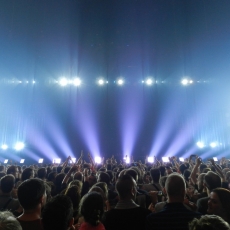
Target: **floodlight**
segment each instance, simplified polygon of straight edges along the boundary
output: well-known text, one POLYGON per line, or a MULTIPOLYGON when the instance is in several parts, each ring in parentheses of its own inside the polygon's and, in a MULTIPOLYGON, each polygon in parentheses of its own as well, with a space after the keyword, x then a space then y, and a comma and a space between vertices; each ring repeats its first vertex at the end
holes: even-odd
POLYGON ((66 78, 62 78, 59 80, 59 84, 62 86, 66 86, 68 84, 68 80, 66 78))
POLYGON ((199 142, 196 143, 199 148, 204 148, 205 147, 204 143, 199 141, 199 142))
POLYGON ((184 79, 180 82, 184 85, 186 85, 190 82, 189 81, 188 79, 184 79))
POLYGON ((16 142, 15 149, 16 151, 20 151, 21 150, 25 147, 24 143, 20 142, 18 142, 17 144, 16 142))
POLYGON ((148 157, 147 160, 149 163, 153 163, 154 162, 154 158, 152 157, 148 157))
POLYGON ((53 163, 56 164, 60 164, 61 163, 61 159, 59 158, 55 158, 54 160, 53 158, 53 163))
POLYGON ((101 162, 101 157, 95 157, 95 163, 100 164, 101 162))
POLYGON ((81 80, 79 78, 75 78, 73 81, 73 85, 78 86, 82 85, 81 84, 81 80))
POLYGON ((32 83, 35 84, 36 83, 33 79, 32 83))
POLYGON ((118 79, 117 84, 119 85, 123 85, 124 84, 124 80, 122 79, 118 79))
POLYGON ((8 146, 5 144, 4 144, 0 147, 4 150, 8 149, 8 146))
POLYGON ((218 160, 218 158, 217 157, 213 157, 213 159, 216 163, 218 160))
POLYGON ((162 157, 162 161, 165 162, 169 162, 169 158, 167 157, 162 157))
POLYGON ((148 85, 152 85, 153 84, 153 80, 149 78, 149 79, 146 80, 146 84, 148 85))
POLYGON ((180 157, 179 160, 182 162, 184 162, 184 158, 180 157))
POLYGON ((193 80, 190 80, 189 83, 192 84, 193 82, 193 80))
POLYGON ((124 157, 125 162, 128 164, 130 163, 130 157, 126 156, 127 157, 124 157))
POLYGON ((8 163, 8 159, 5 159, 4 162, 4 164, 7 164, 8 163))
POLYGON ((210 147, 213 148, 217 147, 217 143, 216 142, 212 142, 211 144, 210 142, 210 147))
POLYGON ((38 161, 38 163, 42 164, 43 163, 43 159, 41 157, 38 161))
POLYGON ((25 159, 21 159, 20 162, 22 165, 25 161, 25 159))
POLYGON ((98 82, 99 85, 104 85, 105 81, 103 79, 99 79, 98 82))
POLYGON ((72 163, 76 163, 76 158, 71 158, 72 162, 72 163))

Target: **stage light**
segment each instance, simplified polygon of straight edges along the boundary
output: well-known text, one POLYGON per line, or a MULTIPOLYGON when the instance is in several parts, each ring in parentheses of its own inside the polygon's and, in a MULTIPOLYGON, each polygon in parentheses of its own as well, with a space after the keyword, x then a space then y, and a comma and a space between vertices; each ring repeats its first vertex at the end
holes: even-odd
POLYGON ((124 84, 124 80, 122 79, 118 79, 117 82, 118 85, 123 85, 124 84))
POLYGON ((73 85, 78 86, 82 85, 81 84, 81 80, 79 78, 75 78, 73 81, 73 85))
POLYGON ((62 78, 59 80, 59 84, 62 86, 66 86, 68 84, 68 80, 66 78, 62 78))
POLYGON ((184 162, 184 158, 180 157, 179 160, 182 162, 184 162))
POLYGON ((29 82, 30 81, 26 81, 27 85, 29 82))
POLYGON ((169 162, 169 158, 167 157, 162 157, 162 161, 165 162, 169 162))
POLYGON ((76 163, 76 158, 71 158, 72 162, 72 163, 76 163))
POLYGON ((212 142, 211 144, 210 142, 210 147, 213 148, 217 147, 217 143, 216 142, 212 142))
POLYGON ((32 83, 35 84, 36 83, 33 79, 32 83))
POLYGON ((4 162, 4 164, 7 164, 8 163, 8 159, 5 159, 4 162))
POLYGON ((188 79, 184 79, 181 81, 182 85, 187 85, 189 83, 188 79))
POLYGON ((43 159, 41 157, 38 161, 38 163, 42 164, 43 163, 43 159))
POLYGON ((146 80, 146 84, 148 85, 152 85, 153 84, 153 80, 149 78, 149 79, 146 80))
POLYGON ((22 150, 25 146, 25 144, 21 142, 19 142, 15 144, 15 150, 18 151, 22 150))
POLYGON ((152 157, 148 157, 147 160, 149 163, 153 163, 154 162, 154 158, 152 157))
POLYGON ((130 157, 126 156, 127 157, 124 157, 125 162, 128 164, 130 163, 130 157))
POLYGON ((61 163, 61 159, 59 158, 55 158, 54 160, 53 158, 53 163, 56 164, 60 164, 61 163))
POLYGON ((103 79, 99 79, 98 82, 99 85, 104 85, 105 81, 103 79))
POLYGON ((190 80, 189 83, 192 84, 193 82, 193 80, 190 80))
POLYGON ((199 142, 196 143, 199 148, 204 148, 205 147, 204 143, 199 141, 199 142))
POLYGON ((95 157, 95 163, 100 164, 101 162, 101 157, 95 157))
POLYGON ((25 161, 25 159, 21 159, 20 162, 22 165, 25 161))
POLYGON ((8 149, 8 146, 5 144, 4 144, 0 147, 4 150, 8 149))
POLYGON ((213 159, 216 163, 218 160, 218 158, 217 157, 213 157, 213 159))

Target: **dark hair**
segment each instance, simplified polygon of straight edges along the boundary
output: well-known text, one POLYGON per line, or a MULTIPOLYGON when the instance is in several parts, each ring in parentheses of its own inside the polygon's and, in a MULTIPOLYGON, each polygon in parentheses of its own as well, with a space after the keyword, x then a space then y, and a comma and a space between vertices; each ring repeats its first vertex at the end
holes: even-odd
POLYGON ((43 168, 39 168, 37 172, 37 174, 38 178, 43 179, 47 178, 46 177, 46 175, 47 171, 45 167, 41 167, 43 168))
POLYGON ((13 174, 14 175, 16 171, 17 168, 18 167, 13 165, 11 166, 7 169, 7 174, 13 174))
POLYGON ((160 170, 157 168, 153 168, 150 170, 150 174, 152 179, 155 183, 158 183, 161 175, 160 170))
POLYGON ((99 182, 105 182, 107 184, 111 183, 110 182, 110 176, 105 172, 100 172, 99 178, 99 182))
POLYGON ((51 172, 48 174, 48 176, 47 180, 49 181, 53 181, 55 178, 57 174, 57 172, 53 172, 55 171, 51 172))
POLYGON ((79 187, 75 185, 72 186, 66 189, 68 190, 65 191, 65 195, 69 197, 71 200, 73 205, 73 209, 76 210, 78 210, 79 205, 81 198, 81 196, 79 192, 79 187))
POLYGON ((184 163, 185 164, 181 164, 179 167, 179 169, 182 175, 183 175, 185 170, 189 168, 188 164, 184 163))
POLYGON ((78 180, 82 182, 83 180, 83 174, 80 172, 76 172, 74 175, 74 180, 78 180))
POLYGON ((207 188, 211 191, 216 188, 221 187, 221 179, 219 175, 211 171, 209 171, 204 177, 204 181, 207 188))
POLYGON ((166 168, 164 166, 160 166, 159 169, 161 176, 165 176, 165 174, 166 168))
POLYGON ((108 199, 108 188, 106 183, 104 182, 97 182, 97 183, 93 185, 93 187, 96 186, 101 188, 104 193, 106 199, 107 197, 108 199))
POLYGON ((15 183, 15 179, 13 175, 6 175, 2 177, 0 181, 1 192, 2 191, 4 193, 10 193, 14 187, 15 183))
POLYGON ((29 168, 25 168, 22 173, 21 178, 22 181, 24 181, 28 179, 30 179, 33 174, 33 169, 29 168))
POLYGON ((97 226, 100 222, 102 216, 104 212, 104 205, 102 195, 96 192, 92 192, 90 193, 89 193, 84 196, 83 197, 80 203, 80 213, 84 218, 85 221, 90 224, 94 226, 97 226))
POLYGON ((21 183, 18 188, 18 199, 23 209, 28 210, 33 209, 39 204, 40 200, 45 193, 45 186, 43 181, 39 179, 33 178, 35 179, 29 179, 21 183))
POLYGON ((128 169, 127 171, 126 169, 125 175, 130 175, 136 182, 138 179, 138 172, 137 174, 136 170, 132 169, 128 169))
POLYGON ((126 174, 119 177, 119 179, 117 181, 116 186, 116 190, 119 195, 119 196, 121 199, 125 199, 126 197, 130 196, 131 191, 134 185, 134 180, 130 175, 126 174))
POLYGON ((71 219, 72 221, 73 213, 73 208, 71 200, 68 196, 62 195, 58 195, 54 197, 44 206, 44 208, 42 212, 42 221, 44 230, 49 230, 53 229, 60 230, 64 230, 68 229, 71 219))
POLYGON ((54 181, 56 193, 59 194, 62 190, 62 182, 65 176, 65 174, 64 173, 60 173, 56 175, 58 176, 55 177, 55 181, 54 181))
POLYGON ((191 171, 188 169, 186 169, 183 174, 185 180, 188 181, 189 181, 189 178, 191 174, 191 171))

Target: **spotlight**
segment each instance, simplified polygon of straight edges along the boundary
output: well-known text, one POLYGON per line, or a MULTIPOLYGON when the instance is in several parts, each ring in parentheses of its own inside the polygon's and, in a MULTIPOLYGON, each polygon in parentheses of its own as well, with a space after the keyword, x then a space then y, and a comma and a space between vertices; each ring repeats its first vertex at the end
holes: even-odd
POLYGON ((118 85, 123 85, 124 84, 124 80, 122 79, 118 79, 117 82, 118 85))
POLYGON ((204 143, 199 141, 199 142, 196 143, 199 148, 204 148, 205 147, 204 143))
POLYGON ((55 158, 54 160, 53 158, 53 163, 56 164, 60 164, 61 163, 61 159, 59 158, 55 158))
POLYGON ((38 161, 38 163, 42 164, 43 163, 43 159, 41 157, 38 161))
POLYGON ((104 85, 105 81, 103 79, 99 79, 98 82, 99 85, 104 85))
POLYGON ((78 86, 82 85, 81 84, 81 80, 79 78, 75 78, 73 81, 73 85, 78 86))
POLYGON ((62 78, 59 80, 59 84, 62 86, 66 86, 68 84, 68 80, 66 78, 62 78))
POLYGON ((101 157, 95 157, 95 163, 100 164, 101 162, 101 157))
POLYGON ((128 164, 130 163, 130 157, 126 156, 127 157, 124 157, 125 162, 128 164))
POLYGON ((8 149, 8 146, 5 144, 4 144, 0 147, 4 150, 8 149))
POLYGON ((37 83, 33 80, 32 83, 33 84, 37 83))
POLYGON ((76 163, 76 158, 71 158, 72 162, 72 163, 76 163))
POLYGON ((4 164, 7 164, 8 163, 8 159, 5 159, 4 162, 4 164))
POLYGON ((149 78, 149 79, 146 80, 146 84, 148 85, 152 85, 153 84, 153 80, 149 78))
POLYGON ((17 144, 16 142, 15 149, 16 151, 20 151, 21 150, 25 147, 24 143, 20 142, 18 142, 17 144))
POLYGON ((25 159, 21 159, 20 162, 22 165, 25 161, 25 159))
POLYGON ((218 158, 217 157, 213 157, 213 159, 216 163, 218 160, 218 158))
POLYGON ((217 147, 217 143, 216 142, 212 142, 211 144, 210 142, 210 147, 213 148, 217 147))
POLYGON ((184 162, 184 158, 180 157, 179 160, 182 162, 184 162))
POLYGON ((162 161, 165 162, 169 162, 169 158, 167 157, 162 157, 162 161))
POLYGON ((182 85, 187 85, 189 83, 188 79, 184 79, 181 81, 182 85))
POLYGON ((154 162, 154 158, 152 157, 148 157, 147 161, 150 163, 153 163, 154 162))

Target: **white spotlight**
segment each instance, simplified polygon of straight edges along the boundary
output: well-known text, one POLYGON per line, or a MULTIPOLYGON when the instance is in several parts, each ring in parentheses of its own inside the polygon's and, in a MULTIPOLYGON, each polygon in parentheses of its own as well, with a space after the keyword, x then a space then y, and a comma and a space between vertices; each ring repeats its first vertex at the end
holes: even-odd
POLYGON ((217 157, 213 157, 213 159, 216 163, 218 160, 218 158, 217 157))
POLYGON ((41 157, 38 161, 38 163, 42 164, 43 163, 43 159, 41 157))
POLYGON ((124 84, 124 80, 122 79, 118 79, 117 84, 119 85, 123 85, 124 84))
POLYGON ((79 78, 75 78, 73 81, 73 85, 78 86, 82 85, 81 84, 81 80, 79 78))
POLYGON ((188 79, 184 79, 180 82, 184 85, 186 85, 190 82, 189 81, 188 79))
POLYGON ((4 144, 0 147, 4 150, 8 149, 8 146, 5 144, 4 144))
POLYGON ((130 157, 126 156, 127 157, 124 157, 125 162, 128 164, 130 163, 130 157))
POLYGON ((179 160, 182 162, 184 162, 184 158, 180 157, 179 160))
POLYGON ((7 164, 8 163, 8 159, 5 159, 4 162, 4 164, 7 164))
POLYGON ((151 80, 150 78, 146 80, 146 84, 148 85, 152 85, 153 83, 152 78, 151 80))
POLYGON ((59 158, 55 158, 54 160, 53 158, 53 163, 56 164, 60 164, 61 163, 61 159, 59 158))
POLYGON ((204 148, 205 147, 204 143, 199 141, 199 142, 196 143, 199 148, 204 148))
POLYGON ((100 164, 101 162, 101 157, 95 157, 95 163, 100 164))
POLYGON ((62 78, 59 80, 59 84, 62 86, 66 86, 68 84, 68 80, 66 78, 62 78))
POLYGON ((210 147, 213 148, 217 147, 217 143, 216 142, 212 142, 211 144, 210 142, 210 147))
POLYGON ((103 79, 99 79, 98 82, 99 85, 104 85, 104 83, 105 83, 103 79))
POLYGON ((153 163, 154 162, 154 158, 152 157, 148 157, 148 159, 147 159, 149 163, 153 163))
POLYGON ((16 143, 15 148, 16 151, 18 151, 22 150, 25 146, 25 144, 21 142, 17 142, 19 143, 16 143))
POLYGON ((22 165, 25 161, 25 159, 21 159, 20 162, 22 165))
POLYGON ((76 163, 76 158, 71 158, 72 162, 72 163, 76 163))
POLYGON ((162 157, 162 161, 165 162, 169 162, 169 158, 167 157, 162 157))
POLYGON ((37 83, 33 80, 32 83, 33 84, 37 83))

